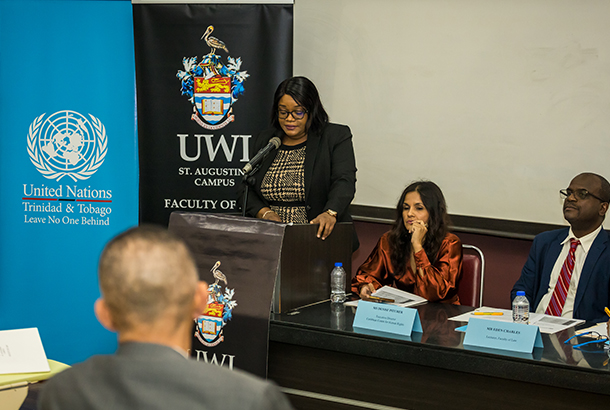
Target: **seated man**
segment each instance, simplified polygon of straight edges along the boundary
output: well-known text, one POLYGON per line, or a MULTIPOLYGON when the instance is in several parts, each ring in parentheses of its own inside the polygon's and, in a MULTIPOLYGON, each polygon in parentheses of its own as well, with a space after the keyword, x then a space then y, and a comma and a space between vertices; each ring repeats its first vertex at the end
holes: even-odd
POLYGON ((569 223, 571 227, 542 233, 534 239, 527 262, 523 268, 521 276, 512 289, 511 300, 515 297, 517 291, 524 291, 530 303, 530 310, 539 313, 599 322, 608 320, 603 308, 610 305, 610 245, 608 233, 601 228, 610 200, 610 185, 604 177, 590 173, 583 173, 574 178, 567 189, 559 191, 564 198, 563 211, 564 217, 569 223))
POLYGON ((56 409, 291 409, 285 396, 274 385, 244 373, 188 359, 187 351, 190 347, 193 321, 205 308, 207 301, 207 284, 199 282, 195 263, 184 243, 163 228, 151 226, 143 226, 129 230, 110 241, 103 251, 99 265, 99 279, 102 297, 96 301, 94 308, 99 321, 107 328, 118 332, 119 347, 115 355, 95 356, 53 377, 43 387, 38 406, 41 410, 56 409))

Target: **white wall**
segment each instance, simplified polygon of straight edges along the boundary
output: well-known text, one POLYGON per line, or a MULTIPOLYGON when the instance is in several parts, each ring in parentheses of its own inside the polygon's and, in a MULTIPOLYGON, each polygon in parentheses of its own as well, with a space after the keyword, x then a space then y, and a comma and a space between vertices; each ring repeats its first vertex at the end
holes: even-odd
POLYGON ((353 204, 393 207, 403 187, 412 180, 423 178, 432 180, 441 185, 453 214, 561 224, 563 220, 558 190, 566 187, 573 176, 582 171, 592 171, 610 178, 610 137, 610 0, 295 0, 295 31, 294 74, 307 76, 315 82, 333 122, 348 124, 353 131, 358 171, 357 194, 353 204))

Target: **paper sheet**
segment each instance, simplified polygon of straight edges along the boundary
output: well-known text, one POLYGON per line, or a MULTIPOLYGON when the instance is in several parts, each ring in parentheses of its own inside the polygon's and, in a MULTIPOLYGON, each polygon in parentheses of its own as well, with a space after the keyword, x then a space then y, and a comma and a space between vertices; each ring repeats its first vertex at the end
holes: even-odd
MULTIPOLYGON (((411 307, 423 304, 428 301, 424 298, 419 296, 405 291, 400 290, 390 286, 383 286, 371 295, 383 298, 392 299, 396 302, 392 303, 388 303, 395 305, 403 307, 411 307)), ((344 306, 357 306, 359 301, 357 300, 355 301, 346 302, 344 306)))
MULTIPOLYGON (((540 314, 530 312, 530 325, 535 325, 539 327, 541 333, 552 334, 585 322, 584 320, 575 319, 571 319, 540 314)), ((488 320, 512 322, 512 311, 510 310, 487 307, 482 307, 471 312, 465 313, 448 319, 455 321, 466 322, 472 317, 484 318, 488 320), (472 314, 475 312, 498 312, 503 314, 500 316, 487 315, 479 316, 472 314)))
POLYGON ((47 360, 37 327, 22 329, 0 331, 0 374, 22 373, 45 372, 49 372, 50 368, 47 360))

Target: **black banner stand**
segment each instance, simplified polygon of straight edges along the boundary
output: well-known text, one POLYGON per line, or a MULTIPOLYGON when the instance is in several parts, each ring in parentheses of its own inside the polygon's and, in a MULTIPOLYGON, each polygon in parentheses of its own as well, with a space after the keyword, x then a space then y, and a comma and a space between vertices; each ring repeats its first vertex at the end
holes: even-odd
POLYGON ((269 317, 275 279, 279 265, 280 251, 286 225, 249 218, 214 214, 173 212, 170 217, 169 230, 185 240, 193 252, 199 271, 200 278, 209 284, 210 295, 207 308, 197 320, 193 340, 191 355, 200 360, 231 368, 235 367, 266 378, 269 323, 269 317))
POLYGON ((191 356, 204 361, 232 368, 236 367, 266 378, 270 307, 276 313, 283 313, 305 305, 329 298, 329 276, 335 262, 342 262, 347 272, 351 272, 351 249, 352 227, 350 223, 338 223, 332 233, 324 242, 316 237, 317 225, 290 225, 257 219, 226 215, 195 213, 175 212, 170 215, 169 230, 185 240, 194 254, 201 280, 208 281, 210 293, 208 307, 196 321, 191 356))

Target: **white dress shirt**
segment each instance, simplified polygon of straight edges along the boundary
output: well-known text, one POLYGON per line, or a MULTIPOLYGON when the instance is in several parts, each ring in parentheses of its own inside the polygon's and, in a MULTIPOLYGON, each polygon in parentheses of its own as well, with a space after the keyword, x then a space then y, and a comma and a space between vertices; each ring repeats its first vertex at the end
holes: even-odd
POLYGON ((570 239, 576 239, 581 242, 577 247, 575 253, 575 262, 566 299, 561 316, 567 318, 573 318, 574 303, 580 277, 588 252, 595 239, 602 229, 602 224, 596 230, 580 238, 576 238, 571 228, 567 236, 562 243, 562 249, 556 261, 552 270, 548 288, 546 293, 541 300, 536 310, 536 313, 545 313, 551 299, 563 265, 568 255, 570 247, 570 239))

